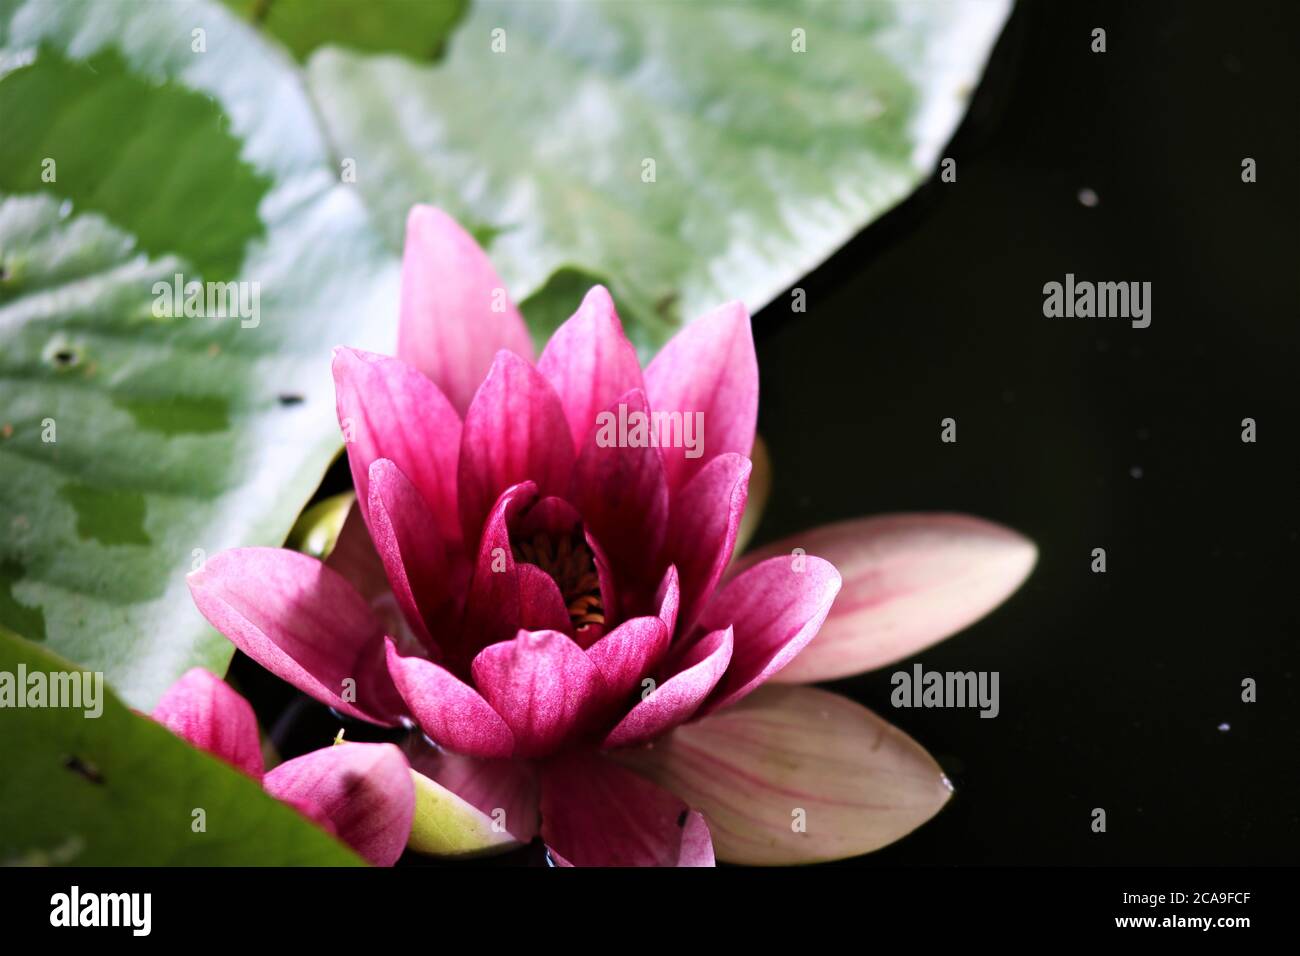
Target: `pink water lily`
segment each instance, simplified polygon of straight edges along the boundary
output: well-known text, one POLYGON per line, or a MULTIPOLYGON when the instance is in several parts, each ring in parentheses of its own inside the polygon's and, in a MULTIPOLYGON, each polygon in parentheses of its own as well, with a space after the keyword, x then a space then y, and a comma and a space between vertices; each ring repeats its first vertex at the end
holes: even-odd
POLYGON ((411 828, 415 804, 415 787, 407 760, 399 748, 391 744, 347 743, 321 749, 285 762, 266 773, 256 719, 249 703, 225 682, 202 668, 193 668, 168 689, 150 716, 187 742, 218 757, 261 783, 268 794, 290 805, 347 844, 376 866, 391 866, 404 851, 411 828))
POLYGON ((747 311, 738 302, 724 305, 684 327, 643 370, 606 290, 595 286, 535 361, 524 323, 487 258, 466 231, 438 209, 417 206, 408 220, 397 358, 338 348, 333 365, 338 411, 358 500, 327 563, 281 549, 241 549, 216 555, 189 580, 198 609, 245 653, 291 684, 341 712, 385 726, 414 722, 435 745, 411 757, 418 769, 526 842, 540 832, 556 863, 579 865, 712 865, 715 859, 756 863, 806 862, 867 852, 900 837, 936 813, 950 795, 937 765, 918 745, 864 708, 824 691, 765 682, 832 678, 896 661, 976 620, 1016 589, 1035 561, 1034 545, 1002 527, 962 516, 913 515, 845 522, 772 545, 765 556, 731 566, 747 499, 758 402, 758 371, 747 311), (663 427, 646 432, 605 427, 638 416, 663 427), (692 445, 683 429, 700 425, 692 445))

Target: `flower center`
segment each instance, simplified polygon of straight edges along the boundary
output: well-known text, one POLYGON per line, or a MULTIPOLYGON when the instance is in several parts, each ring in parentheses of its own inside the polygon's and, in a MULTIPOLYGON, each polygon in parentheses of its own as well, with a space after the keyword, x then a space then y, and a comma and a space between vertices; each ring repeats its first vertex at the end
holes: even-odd
POLYGON ((511 541, 512 552, 516 561, 531 563, 552 577, 559 589, 566 606, 575 632, 594 625, 603 625, 605 620, 599 582, 594 557, 578 528, 573 533, 561 535, 539 533, 524 541, 511 541))

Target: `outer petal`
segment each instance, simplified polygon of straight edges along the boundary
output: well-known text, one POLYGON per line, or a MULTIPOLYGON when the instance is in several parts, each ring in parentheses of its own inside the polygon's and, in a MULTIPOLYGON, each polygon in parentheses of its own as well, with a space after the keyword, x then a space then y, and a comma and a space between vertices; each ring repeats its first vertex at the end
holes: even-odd
POLYGON ((774 679, 784 682, 808 682, 832 679, 882 667, 908 657, 979 620, 1017 590, 1034 566, 1038 552, 1032 541, 1002 526, 973 517, 947 514, 897 514, 848 521, 821 527, 778 543, 762 553, 789 553, 795 546, 820 555, 834 564, 844 578, 844 587, 816 638, 774 679))
POLYGON ((336 348, 333 363, 338 418, 347 446, 349 464, 363 514, 368 519, 369 499, 368 492, 369 470, 374 460, 384 457, 394 462, 425 499, 446 542, 460 541, 460 530, 457 497, 458 458, 461 436, 461 418, 435 384, 414 368, 397 359, 352 349, 336 348))
POLYGON ((548 762, 542 770, 542 836, 565 864, 579 866, 714 866, 714 856, 708 829, 698 814, 670 792, 596 754, 579 753, 548 762))
POLYGON ((533 352, 527 328, 492 265, 473 238, 447 214, 432 206, 416 205, 408 215, 403 261, 398 356, 428 376, 439 386, 462 416, 499 349, 506 349, 531 360, 533 352))
POLYGON ((618 759, 667 788, 704 813, 720 860, 748 864, 792 864, 837 859, 873 851, 899 839, 935 815, 951 795, 939 766, 915 741, 858 704, 817 688, 768 686, 725 711, 679 728, 652 748, 618 751, 618 759))
POLYGON ((730 666, 701 713, 707 713, 738 701, 787 664, 814 637, 840 588, 840 576, 828 562, 815 557, 802 555, 769 559, 745 571, 716 593, 701 615, 699 627, 706 632, 730 625, 734 628, 734 650, 730 666))
POLYGON ((574 458, 574 449, 562 407, 550 384, 534 367, 510 352, 500 352, 468 409, 463 431, 459 465, 459 496, 462 525, 467 543, 475 542, 484 519, 502 491, 519 482, 533 481, 542 496, 567 494, 574 458))
POLYGON ((475 683, 495 711, 500 714, 515 736, 515 757, 536 757, 552 752, 572 734, 580 731, 602 699, 605 689, 599 670, 582 649, 563 633, 555 631, 520 631, 516 639, 485 647, 474 660, 472 670, 475 683))
POLYGON ((296 806, 315 819, 328 821, 335 833, 374 865, 390 866, 400 857, 410 833, 415 804, 414 785, 406 759, 398 748, 391 744, 347 743, 315 751, 284 763, 267 773, 263 782, 268 794, 296 806))
POLYGON ((726 453, 715 458, 689 481, 674 500, 672 524, 668 547, 668 558, 678 566, 682 584, 682 614, 684 626, 688 628, 701 607, 713 592, 731 559, 746 504, 751 465, 749 459, 734 453, 726 453))
POLYGON ((508 834, 518 843, 528 843, 539 831, 539 782, 534 764, 530 761, 479 759, 436 749, 425 745, 409 755, 413 768, 445 787, 490 818, 501 820, 508 834))
POLYGON ((675 673, 641 700, 611 732, 604 741, 604 747, 622 747, 649 741, 689 719, 697 710, 725 673, 733 652, 733 634, 730 628, 705 635, 687 649, 675 673))
POLYGON ((643 388, 642 374, 635 349, 626 337, 609 292, 598 284, 589 291, 575 314, 555 331, 537 363, 538 370, 551 382, 562 403, 571 431, 575 449, 584 448, 595 429, 596 415, 628 391, 643 388))
POLYGON ((313 558, 284 549, 246 548, 221 552, 208 560, 202 570, 189 574, 188 581, 194 601, 207 620, 246 654, 284 680, 318 700, 354 717, 392 726, 404 709, 384 666, 383 633, 366 602, 341 575, 313 558), (355 704, 341 696, 355 687, 355 704))
POLYGON ((730 302, 687 325, 670 340, 645 370, 645 382, 652 410, 703 414, 702 456, 688 459, 685 447, 664 449, 665 464, 671 489, 680 488, 713 458, 729 451, 748 457, 754 440, 758 400, 758 371, 749 317, 742 303, 730 302))
POLYGON ((430 647, 436 646, 430 632, 431 627, 436 631, 451 618, 452 596, 449 589, 450 574, 446 553, 437 527, 422 497, 396 465, 388 459, 378 459, 371 464, 369 476, 370 524, 374 542, 397 602, 413 631, 430 647))
MULTIPOLYGON (((619 587, 636 586, 648 590, 658 583, 654 578, 663 566, 659 559, 668 523, 669 497, 661 450, 648 444, 638 447, 600 446, 597 432, 581 450, 573 474, 573 498, 589 530, 604 546, 609 559, 623 574, 619 587)), ((648 416, 649 408, 644 394, 637 390, 619 396, 613 404, 601 411, 617 421, 623 408, 630 415, 648 416)))
POLYGON ((459 753, 481 757, 507 757, 514 750, 514 739, 506 723, 477 691, 437 664, 422 658, 400 656, 391 640, 387 642, 387 663, 394 682, 422 730, 436 743, 459 753))
POLYGON ((264 769, 257 720, 249 703, 223 680, 201 668, 192 668, 169 687, 151 714, 152 718, 192 745, 222 759, 255 778, 260 779, 264 769))

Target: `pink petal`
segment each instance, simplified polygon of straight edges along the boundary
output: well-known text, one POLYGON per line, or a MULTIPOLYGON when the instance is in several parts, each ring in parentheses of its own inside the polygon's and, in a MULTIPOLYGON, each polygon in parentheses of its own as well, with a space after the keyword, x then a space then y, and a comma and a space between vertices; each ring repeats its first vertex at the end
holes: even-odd
POLYGON ((538 361, 538 369, 551 383, 559 396, 569 423, 575 449, 583 449, 594 431, 597 413, 608 407, 628 391, 643 388, 642 375, 636 351, 625 335, 610 295, 603 286, 597 285, 588 292, 577 312, 555 331, 538 361))
POLYGON ((532 480, 542 496, 567 494, 575 454, 568 426, 558 398, 547 380, 528 362, 508 352, 500 352, 468 409, 463 430, 459 466, 459 487, 461 518, 466 542, 475 542, 484 519, 502 491, 517 483, 532 480))
POLYGON ((368 517, 369 502, 368 487, 370 465, 378 458, 391 459, 421 494, 431 510, 444 540, 451 543, 461 540, 457 496, 458 457, 462 430, 460 416, 434 384, 412 367, 397 359, 352 349, 337 348, 333 363, 338 418, 345 438, 350 468, 364 517, 368 517))
POLYGON ((501 819, 508 833, 519 843, 528 843, 539 831, 539 783, 534 763, 529 761, 480 759, 422 746, 410 757, 413 768, 439 783, 491 818, 501 819))
POLYGON ((264 765, 256 716, 248 702, 224 681, 202 668, 192 668, 169 687, 151 714, 152 718, 194 746, 216 756, 258 780, 262 777, 264 765))
POLYGON ((267 793, 295 806, 313 818, 330 822, 335 833, 375 866, 391 866, 400 857, 409 836, 414 809, 414 786, 406 759, 398 748, 391 744, 347 743, 322 749, 288 761, 267 773, 263 782, 267 793))
POLYGON ((945 514, 896 514, 849 521, 821 527, 773 545, 762 553, 789 553, 795 546, 819 555, 837 566, 845 585, 817 636, 775 679, 784 682, 809 682, 836 678, 879 668, 911 656, 979 620, 1017 590, 1036 563, 1037 550, 1033 542, 1002 526, 973 517, 945 514))
POLYGON ((820 689, 768 685, 731 708, 679 728, 650 748, 617 751, 619 761, 671 790, 705 815, 719 859, 731 863, 774 865, 826 861, 870 852, 894 842, 934 816, 946 804, 951 792, 938 765, 915 741, 860 705, 820 689))
POLYGON ((769 558, 742 573, 717 591, 700 616, 699 626, 705 633, 731 625, 734 630, 734 649, 730 666, 701 713, 708 713, 738 701, 787 664, 816 634, 840 588, 840 575, 828 562, 811 556, 769 558))
MULTIPOLYGON (((609 560, 624 574, 619 586, 652 586, 658 582, 651 578, 663 567, 659 559, 668 523, 669 497, 661 450, 648 444, 639 447, 601 446, 598 442, 604 430, 591 436, 579 456, 573 472, 573 499, 591 533, 604 544, 609 560)), ((637 390, 619 396, 613 405, 602 410, 617 422, 622 414, 648 416, 649 408, 643 392, 637 390)))
POLYGON ((582 730, 605 691, 599 670, 582 649, 567 636, 557 631, 520 632, 515 639, 487 646, 475 658, 472 669, 475 684, 515 735, 515 757, 537 757, 553 751, 571 735, 582 730))
POLYGON ((505 757, 513 753, 514 739, 508 726, 479 693, 440 665, 422 658, 400 656, 390 639, 387 643, 387 664, 397 689, 425 734, 438 744, 456 752, 477 757, 505 757))
POLYGON ((565 864, 579 866, 714 866, 714 857, 709 832, 702 819, 672 793, 594 753, 576 753, 547 763, 542 770, 541 810, 543 839, 565 864))
POLYGON ((520 613, 518 626, 526 630, 556 630, 568 634, 572 631, 571 620, 562 595, 554 579, 535 565, 520 562, 516 567, 519 590, 520 613))
POLYGON ((680 604, 679 574, 675 565, 670 565, 664 576, 656 593, 656 602, 660 619, 664 622, 670 641, 675 633, 680 604))
POLYGON ((430 634, 431 626, 440 632, 452 616, 448 561, 438 529, 422 497, 392 461, 378 458, 372 463, 369 474, 370 522, 374 542, 397 601, 413 631, 429 647, 436 646, 430 634))
POLYGON ((416 205, 408 216, 403 260, 398 355, 437 383, 459 413, 463 415, 498 350, 507 349, 529 360, 533 354, 528 330, 492 265, 473 238, 447 214, 432 206, 416 205))
POLYGON ((311 557, 283 549, 246 548, 225 551, 211 557, 201 570, 189 574, 188 581, 194 601, 205 618, 241 650, 276 675, 316 699, 352 716, 391 727, 404 710, 385 668, 383 634, 367 603, 341 575, 311 557))
POLYGON ((609 748, 629 746, 654 739, 687 720, 694 714, 725 673, 733 652, 733 632, 729 628, 709 633, 686 649, 675 673, 641 700, 608 735, 603 745, 609 748))
POLYGON ((669 634, 662 620, 657 616, 628 619, 593 644, 585 652, 600 671, 611 701, 620 702, 630 694, 653 670, 668 648, 669 634))
POLYGON ((687 458, 683 447, 664 449, 664 459, 670 486, 675 492, 715 457, 731 451, 748 457, 754 440, 758 400, 758 371, 749 317, 742 303, 732 301, 687 325, 670 340, 646 369, 644 377, 652 410, 703 414, 702 457, 687 458))
POLYGON ((715 457, 685 485, 673 501, 673 514, 667 556, 679 569, 682 585, 682 615, 685 627, 689 627, 702 605, 712 594, 731 559, 746 502, 751 465, 750 460, 733 452, 715 457))
POLYGON ((458 666, 463 663, 467 667, 470 660, 485 645, 513 638, 519 628, 520 606, 518 574, 511 547, 509 526, 512 518, 535 500, 536 488, 531 481, 505 489, 493 506, 479 538, 478 553, 467 597, 463 629, 457 640, 450 648, 458 666))

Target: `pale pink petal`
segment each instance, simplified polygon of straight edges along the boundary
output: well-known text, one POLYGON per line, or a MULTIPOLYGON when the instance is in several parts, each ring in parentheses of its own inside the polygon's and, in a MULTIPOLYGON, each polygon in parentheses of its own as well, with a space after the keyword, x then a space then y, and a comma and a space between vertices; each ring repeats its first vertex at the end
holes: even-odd
POLYGON ((607 736, 603 745, 610 748, 630 746, 652 740, 687 720, 694 714, 725 673, 733 652, 733 632, 728 628, 705 635, 691 645, 676 664, 677 671, 642 699, 607 736))
POLYGON ((398 335, 398 356, 434 380, 462 416, 499 349, 505 349, 531 360, 533 350, 527 328, 490 261, 472 237, 446 213, 432 206, 416 205, 408 215, 402 271, 400 324, 398 335))
POLYGON ((404 709, 385 667, 383 633, 366 602, 343 577, 314 558, 284 549, 245 548, 221 552, 208 559, 203 568, 187 576, 190 590, 198 609, 214 627, 265 668, 317 700, 352 716, 384 725, 395 725, 404 709))
POLYGON ((224 681, 202 668, 192 668, 168 688, 151 714, 152 718, 189 743, 223 760, 255 778, 261 779, 264 765, 256 716, 248 702, 224 681))
POLYGON ((541 496, 567 495, 574 459, 573 444, 561 405, 552 387, 531 364, 511 353, 499 352, 482 386, 475 395, 465 419, 459 462, 459 495, 462 525, 467 544, 474 542, 491 507, 501 493, 514 484, 532 480, 541 496))
POLYGON ((415 656, 400 656, 390 639, 387 643, 387 664, 397 689, 422 730, 431 740, 455 752, 478 757, 507 757, 514 751, 514 739, 508 726, 476 690, 436 663, 415 656))
POLYGON ((406 758, 393 744, 346 743, 318 750, 286 762, 267 773, 263 782, 267 793, 297 807, 315 819, 328 821, 336 835, 374 865, 391 866, 401 855, 410 832, 414 808, 414 785, 406 758))
POLYGON ((597 285, 589 291, 575 314, 555 331, 537 363, 539 371, 551 382, 563 405, 576 449, 584 448, 595 429, 596 415, 630 390, 642 388, 642 375, 636 351, 625 335, 610 295, 604 287, 597 285))
POLYGON ((704 813, 719 860, 731 863, 770 865, 808 863, 865 854, 892 843, 936 815, 952 793, 938 765, 915 741, 860 705, 831 693, 814 688, 768 685, 729 709, 681 726, 650 748, 616 751, 619 761, 658 782, 704 813))
POLYGON ((1021 586, 1037 560, 1035 543, 1008 528, 978 518, 952 514, 895 514, 854 520, 820 527, 772 545, 759 554, 786 553, 797 547, 831 561, 843 577, 844 586, 815 639, 773 679, 786 683, 828 680, 871 670, 902 660, 974 623, 1002 603, 1021 586))
POLYGON ((651 408, 658 412, 702 413, 703 426, 701 456, 687 458, 685 446, 663 450, 670 487, 675 490, 681 487, 714 457, 731 451, 748 457, 754 440, 758 401, 758 371, 749 317, 742 303, 732 301, 687 325, 670 340, 646 369, 644 377, 651 408))
POLYGON ((696 614, 712 594, 731 559, 746 502, 751 465, 750 460, 733 452, 715 458, 689 481, 674 499, 672 509, 672 526, 668 543, 667 557, 678 567, 681 577, 683 625, 689 628, 696 614))
POLYGON ((558 631, 520 632, 515 639, 487 646, 475 658, 472 669, 474 682, 495 711, 500 714, 515 736, 515 757, 537 757, 553 751, 571 735, 581 731, 606 692, 600 672, 584 651, 569 637, 558 631))
POLYGON ((548 846, 565 864, 576 866, 714 866, 714 856, 708 829, 699 815, 672 793, 596 754, 579 752, 549 762, 543 766, 541 795, 542 835, 548 846))
POLYGON ((738 701, 787 664, 815 635, 840 588, 840 576, 831 564, 814 556, 799 555, 769 559, 741 573, 716 592, 700 616, 699 628, 706 632, 730 626, 734 629, 734 650, 729 668, 700 713, 710 712, 738 701))
POLYGON ((527 843, 539 832, 539 783, 535 766, 532 761, 500 759, 483 759, 466 756, 422 745, 408 756, 413 767, 451 791, 494 820, 498 820, 518 843, 527 843))
POLYGON ((430 629, 441 632, 453 616, 453 598, 450 592, 450 572, 446 553, 437 526, 423 498, 393 462, 387 459, 377 459, 371 466, 369 475, 370 523, 374 542, 397 601, 409 625, 428 647, 436 648, 430 629))
POLYGON ((333 363, 338 417, 347 448, 350 469, 363 516, 368 518, 369 501, 368 486, 370 465, 378 458, 391 459, 422 495, 432 513, 445 542, 456 543, 461 537, 457 501, 458 459, 461 436, 461 418, 435 384, 412 367, 397 359, 352 349, 337 348, 333 363))
MULTIPOLYGON (((603 427, 582 447, 573 472, 573 500, 590 532, 603 544, 610 561, 621 571, 620 587, 648 590, 658 583, 655 578, 662 567, 660 554, 668 524, 669 497, 661 450, 649 444, 649 432, 644 433, 645 444, 620 446, 616 424, 611 430, 603 427), (606 436, 615 444, 600 444, 606 436)), ((601 412, 614 422, 632 415, 648 416, 650 410, 643 392, 637 390, 620 395, 614 404, 601 412)))
POLYGON ((587 648, 586 653, 600 671, 611 701, 620 702, 654 670, 668 648, 669 634, 662 620, 658 616, 633 618, 625 621, 587 648))

